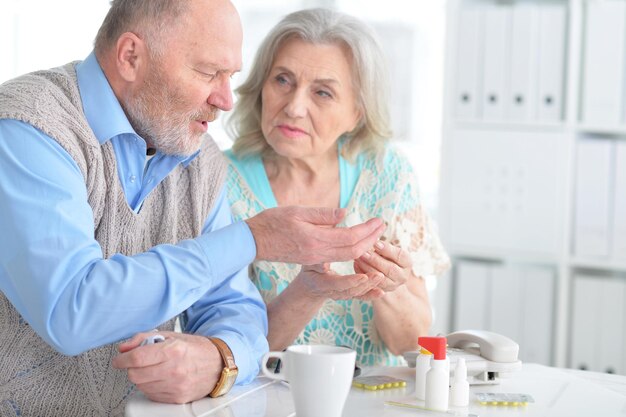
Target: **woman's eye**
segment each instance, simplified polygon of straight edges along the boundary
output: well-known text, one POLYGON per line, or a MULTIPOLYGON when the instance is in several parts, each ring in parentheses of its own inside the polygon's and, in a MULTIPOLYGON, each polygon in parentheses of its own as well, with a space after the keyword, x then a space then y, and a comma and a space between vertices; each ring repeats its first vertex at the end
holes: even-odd
POLYGON ((280 85, 287 85, 289 82, 287 78, 286 77, 282 75, 279 75, 275 77, 276 82, 280 85))
POLYGON ((332 98, 332 94, 330 92, 323 90, 319 90, 315 93, 319 96, 325 98, 332 98))

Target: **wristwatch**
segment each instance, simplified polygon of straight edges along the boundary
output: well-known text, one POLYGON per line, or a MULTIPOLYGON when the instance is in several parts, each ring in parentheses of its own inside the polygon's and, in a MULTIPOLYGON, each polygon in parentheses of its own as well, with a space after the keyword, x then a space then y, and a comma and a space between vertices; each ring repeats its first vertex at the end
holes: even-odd
POLYGON ((224 364, 220 377, 213 390, 209 394, 210 397, 218 397, 228 393, 234 384, 238 374, 238 369, 235 363, 234 357, 231 350, 225 342, 218 338, 212 337, 208 337, 211 342, 215 345, 221 356, 224 364))

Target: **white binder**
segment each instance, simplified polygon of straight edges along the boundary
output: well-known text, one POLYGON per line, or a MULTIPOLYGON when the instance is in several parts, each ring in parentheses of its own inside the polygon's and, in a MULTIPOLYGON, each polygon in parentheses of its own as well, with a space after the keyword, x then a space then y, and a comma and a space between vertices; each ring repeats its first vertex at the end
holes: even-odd
POLYGON ((455 287, 456 291, 456 301, 454 305, 454 329, 483 329, 487 327, 489 314, 489 302, 491 291, 490 267, 488 263, 483 263, 466 261, 462 261, 457 263, 455 287))
POLYGON ((601 301, 601 286, 599 285, 597 277, 579 275, 574 278, 574 285, 573 304, 572 309, 573 313, 571 323, 573 324, 570 348, 570 366, 573 368, 591 370, 595 371, 599 369, 599 360, 595 342, 597 337, 596 328, 601 326, 599 309, 601 301))
POLYGON ((625 372, 623 361, 624 361, 624 335, 625 317, 624 303, 626 300, 626 280, 622 277, 616 277, 612 278, 604 278, 600 280, 602 286, 600 304, 599 302, 600 316, 597 328, 599 332, 599 336, 597 340, 598 357, 598 371, 603 372, 621 374, 625 372))
POLYGON ((537 120, 544 122, 557 122, 562 119, 563 112, 564 66, 566 19, 566 10, 565 5, 553 4, 539 6, 539 65, 537 107, 537 120))
POLYGON ((523 300, 521 312, 521 339, 520 346, 523 346, 520 357, 523 361, 551 365, 554 313, 554 288, 555 282, 553 269, 543 267, 532 267, 526 269, 523 276, 524 284, 521 296, 523 300))
POLYGON ((597 2, 586 2, 587 8, 586 29, 584 45, 583 94, 582 109, 582 118, 585 123, 595 125, 616 125, 621 122, 623 107, 624 77, 624 59, 626 16, 626 3, 622 0, 608 0, 597 2))
POLYGON ((495 5, 484 9, 484 34, 483 38, 484 50, 482 92, 482 99, 481 106, 483 119, 490 120, 504 120, 505 100, 505 93, 508 82, 509 48, 510 20, 511 14, 510 7, 495 5))
POLYGON ((575 211, 575 246, 574 251, 577 256, 588 257, 608 257, 609 253, 611 200, 612 188, 612 140, 598 138, 582 140, 578 141, 577 158, 575 211))
POLYGON ((621 141, 615 144, 615 156, 614 197, 612 239, 612 257, 619 261, 626 262, 626 142, 621 141))
POLYGON ((491 269, 491 282, 492 290, 490 302, 491 308, 490 310, 488 330, 504 335, 516 341, 520 344, 520 357, 523 361, 527 360, 521 355, 526 342, 522 339, 521 328, 523 304, 525 301, 521 296, 524 286, 523 271, 520 267, 516 267, 507 265, 494 265, 491 269))
POLYGON ((459 14, 458 29, 458 37, 456 71, 456 88, 454 96, 454 100, 455 114, 458 119, 476 119, 479 114, 479 81, 482 70, 481 38, 482 28, 482 11, 479 9, 462 9, 459 14))
POLYGON ((516 4, 512 7, 511 24, 511 49, 510 82, 506 97, 505 108, 507 119, 515 121, 531 121, 536 113, 536 91, 535 87, 537 82, 537 67, 538 29, 537 6, 529 4, 516 4))

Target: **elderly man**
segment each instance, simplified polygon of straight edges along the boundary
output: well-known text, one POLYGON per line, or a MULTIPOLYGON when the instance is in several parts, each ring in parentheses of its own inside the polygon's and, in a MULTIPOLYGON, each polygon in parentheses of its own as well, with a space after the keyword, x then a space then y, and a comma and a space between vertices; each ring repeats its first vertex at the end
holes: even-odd
POLYGON ((233 223, 223 190, 224 162, 214 142, 206 136, 207 127, 218 115, 218 111, 232 109, 230 77, 240 69, 242 36, 239 16, 229 0, 114 0, 96 39, 94 52, 83 61, 19 77, 0 86, 0 384, 0 416, 119 416, 135 386, 153 400, 180 403, 227 392, 233 382, 246 383, 257 374, 259 357, 267 350, 267 322, 265 306, 247 276, 247 264, 256 259, 308 264, 357 258, 372 246, 385 228, 377 218, 350 229, 332 228, 344 215, 343 211, 291 207, 268 210, 244 222, 233 223), (155 327, 165 339, 162 343, 140 345, 155 327), (173 319, 182 312, 185 334, 173 333, 173 319))

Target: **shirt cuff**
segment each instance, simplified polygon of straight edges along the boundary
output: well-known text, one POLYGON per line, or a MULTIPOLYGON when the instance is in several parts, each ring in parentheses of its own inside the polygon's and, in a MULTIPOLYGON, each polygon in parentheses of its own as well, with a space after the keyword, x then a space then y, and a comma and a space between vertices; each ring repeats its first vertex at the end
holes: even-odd
POLYGON ((217 230, 202 235, 195 239, 203 250, 209 262, 211 269, 211 275, 218 280, 228 277, 249 265, 256 258, 256 246, 252 232, 245 221, 240 221, 217 230))
POLYGON ((210 337, 215 337, 220 339, 227 344, 231 351, 238 369, 238 375, 235 384, 238 385, 243 385, 249 383, 258 375, 260 368, 260 357, 257 356, 261 353, 261 357, 264 352, 255 351, 254 349, 250 349, 249 345, 242 341, 235 333, 229 332, 225 332, 223 333, 212 334, 210 337))

